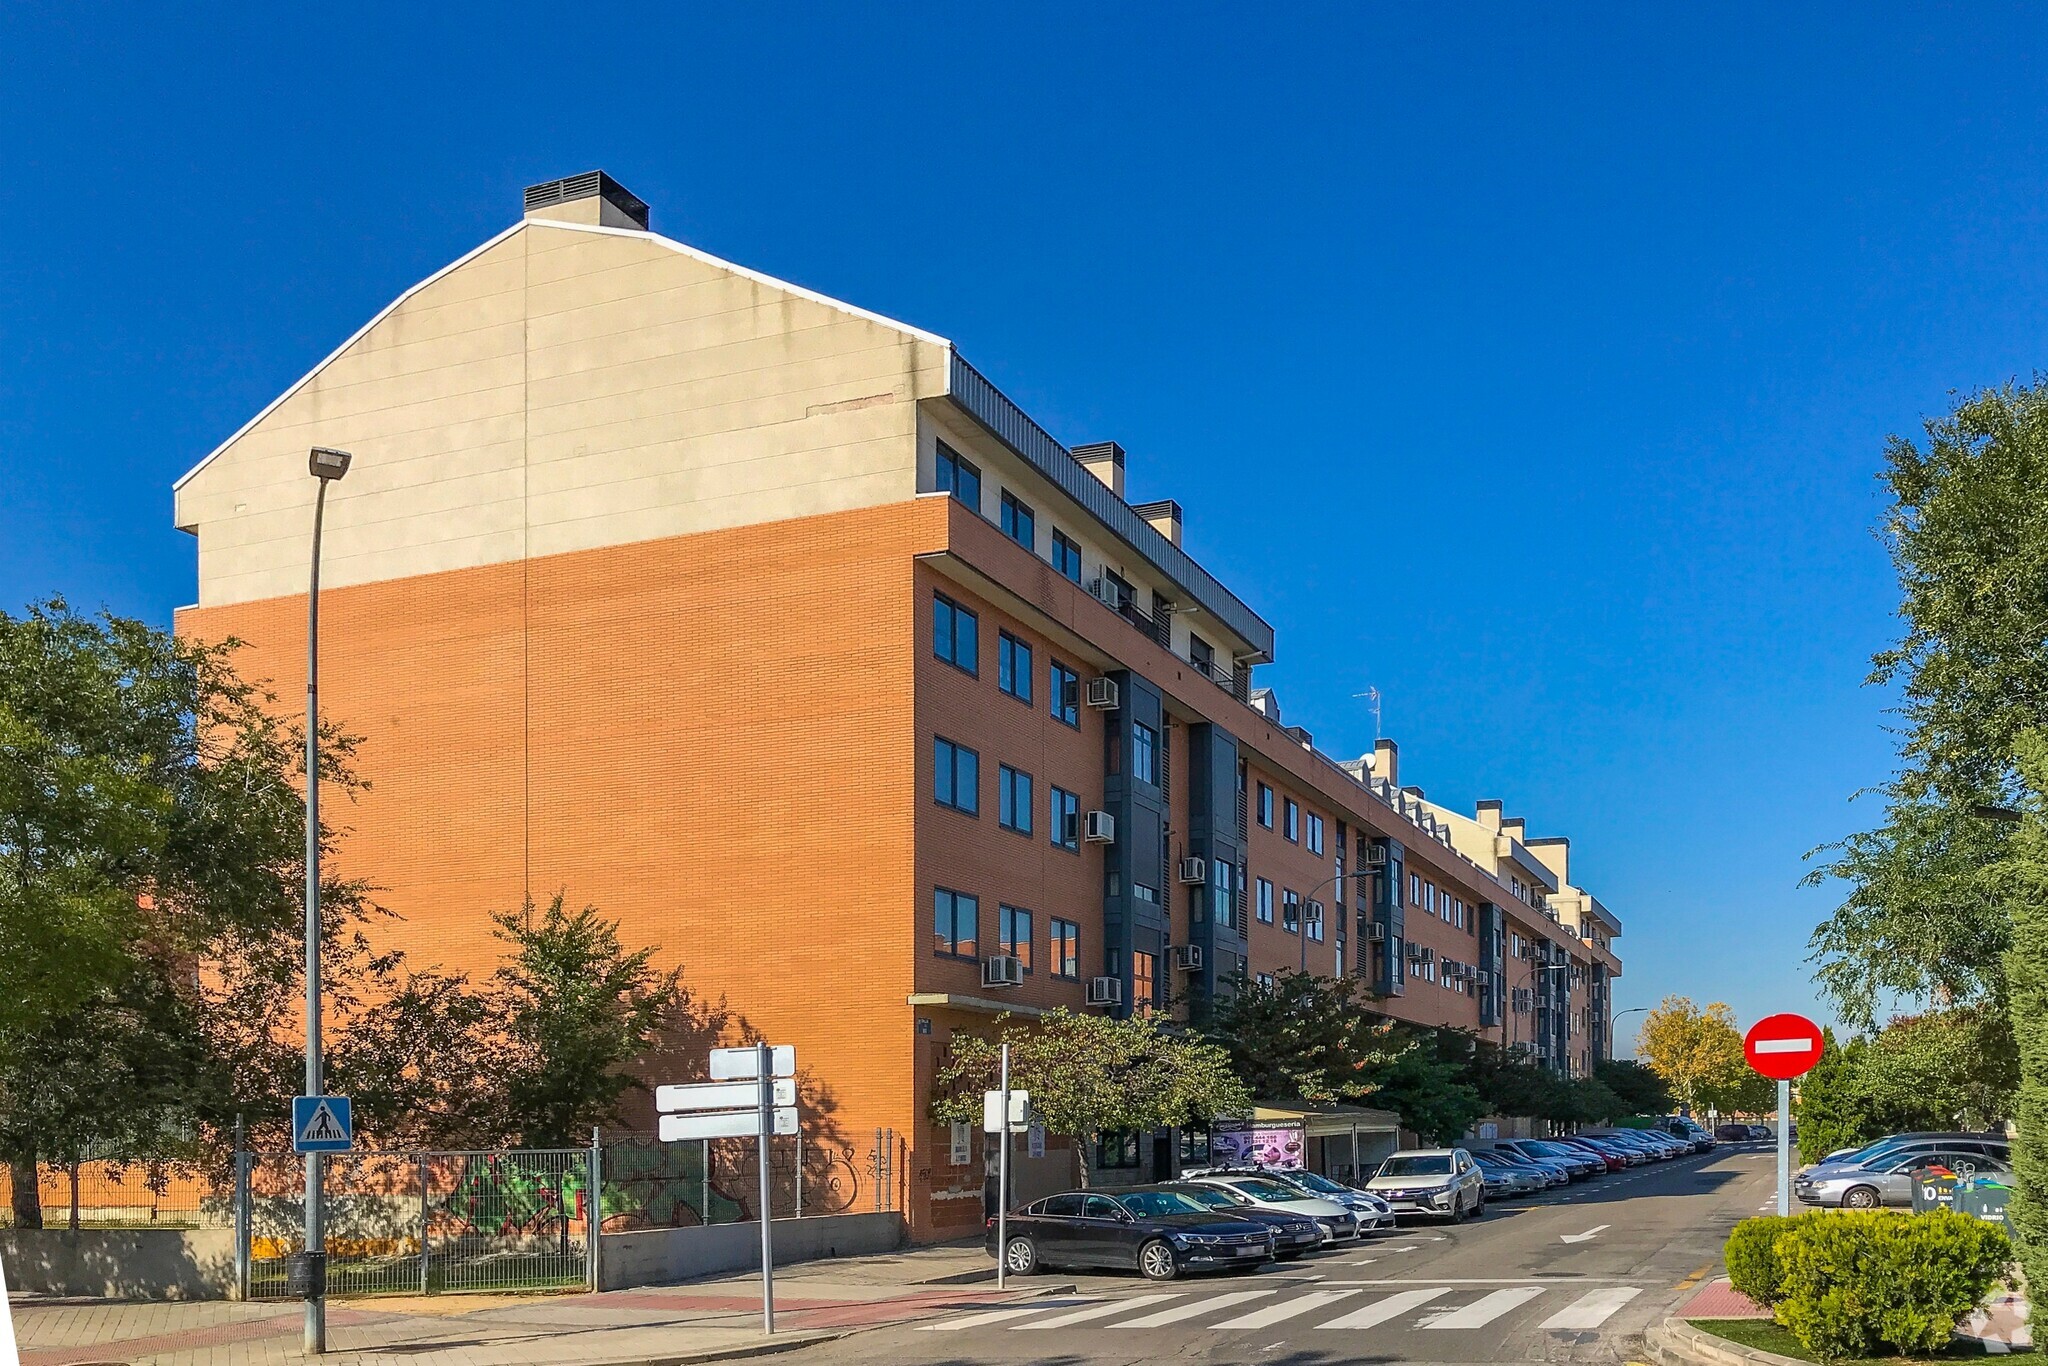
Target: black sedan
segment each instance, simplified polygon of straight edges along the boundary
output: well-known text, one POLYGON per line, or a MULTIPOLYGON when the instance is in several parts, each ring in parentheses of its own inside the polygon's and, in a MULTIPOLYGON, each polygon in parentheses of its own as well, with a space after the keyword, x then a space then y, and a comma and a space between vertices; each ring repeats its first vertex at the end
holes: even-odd
POLYGON ((1157 1187, 1139 1188, 1146 1190, 1158 1189, 1184 1196, 1216 1212, 1235 1215, 1271 1227, 1275 1237, 1275 1253, 1278 1260, 1289 1261, 1315 1249, 1322 1243, 1323 1231, 1317 1221, 1309 1216, 1253 1205, 1248 1198, 1226 1187, 1195 1182, 1173 1182, 1157 1187))
POLYGON ((1010 1274, 1028 1275, 1043 1266, 1134 1268, 1149 1280, 1166 1281, 1192 1270, 1220 1267, 1256 1267, 1275 1257, 1275 1231, 1262 1222, 1212 1210, 1185 1195, 1153 1186, 1114 1192, 1069 1191, 1044 1198, 1007 1216, 1007 1241, 998 1249, 996 1220, 987 1221, 986 1246, 991 1255, 1001 1255, 1010 1274))

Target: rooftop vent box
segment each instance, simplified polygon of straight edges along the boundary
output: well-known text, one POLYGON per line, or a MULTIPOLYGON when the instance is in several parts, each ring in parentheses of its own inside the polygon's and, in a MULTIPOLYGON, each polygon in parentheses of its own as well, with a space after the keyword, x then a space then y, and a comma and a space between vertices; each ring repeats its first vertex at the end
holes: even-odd
POLYGON ((531 218, 644 231, 649 228, 649 206, 602 171, 592 171, 527 187, 524 193, 524 216, 531 218))

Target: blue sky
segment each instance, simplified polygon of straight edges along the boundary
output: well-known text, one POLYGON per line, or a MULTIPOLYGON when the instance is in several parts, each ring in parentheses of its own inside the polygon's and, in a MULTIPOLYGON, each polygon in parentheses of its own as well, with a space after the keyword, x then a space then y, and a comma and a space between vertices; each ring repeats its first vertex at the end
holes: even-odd
POLYGON ((2041 10, 1721 7, 1691 16, 1573 7, 994 7, 363 6, 332 9, 11 6, 1 13, 0 153, 0 609, 52 592, 162 622, 193 593, 193 546, 170 526, 169 483, 402 289, 515 219, 523 184, 601 166, 651 203, 658 231, 945 335, 1060 438, 1124 443, 1133 498, 1178 497, 1191 550, 1276 624, 1280 660, 1261 679, 1339 757, 1371 747, 1373 687, 1409 779, 1456 806, 1498 796, 1538 834, 1570 834, 1579 877, 1625 919, 1623 1007, 1675 992, 1731 1002, 1742 1018, 1812 1005, 1803 944, 1833 900, 1795 887, 1804 851, 1875 817, 1847 800, 1890 768, 1883 696, 1859 682, 1893 627, 1894 586, 1874 526, 1880 446, 1965 389, 2030 375, 2048 353, 2048 127, 2041 10))

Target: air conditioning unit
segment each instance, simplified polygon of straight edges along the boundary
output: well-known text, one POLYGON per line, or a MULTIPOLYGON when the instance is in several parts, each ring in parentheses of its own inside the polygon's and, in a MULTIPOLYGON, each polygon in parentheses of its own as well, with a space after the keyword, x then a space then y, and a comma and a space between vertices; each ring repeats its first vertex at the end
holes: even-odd
POLYGON ((1173 946, 1171 953, 1174 964, 1178 969, 1189 971, 1199 971, 1203 966, 1203 948, 1198 945, 1173 946))
POLYGON ((984 987, 1009 987, 1022 985, 1024 972, 1021 961, 1016 955, 999 954, 987 957, 983 962, 982 983, 984 987))
POLYGON ((1364 860, 1366 867, 1384 867, 1388 861, 1388 852, 1386 846, 1377 842, 1366 844, 1364 860))
POLYGON ((1387 925, 1382 922, 1374 921, 1366 924, 1364 928, 1365 938, 1371 942, 1384 943, 1387 937, 1387 925))
POLYGON ((1178 881, 1184 884, 1201 885, 1207 883, 1207 867, 1206 860, 1200 857, 1187 857, 1179 860, 1177 871, 1178 881))
POLYGON ((1306 924, 1317 925, 1323 923, 1324 913, 1324 907, 1322 903, 1312 900, 1305 903, 1303 909, 1303 919, 1306 924))
POLYGON ((1092 1006, 1120 1006, 1123 998, 1121 979, 1116 977, 1092 977, 1087 988, 1087 1003, 1092 1006))
POLYGON ((1122 596, 1117 586, 1106 577, 1099 577, 1089 583, 1088 592, 1100 601, 1114 610, 1122 610, 1122 596))
POLYGON ((1086 705, 1093 709, 1114 710, 1120 705, 1120 696, 1117 681, 1107 677, 1090 678, 1086 684, 1086 705))
POLYGON ((1086 842, 1110 844, 1115 842, 1115 824, 1113 816, 1108 811, 1092 810, 1085 813, 1083 836, 1086 842))
POLYGON ((1406 956, 1408 960, 1418 962, 1423 961, 1424 947, 1418 943, 1410 942, 1406 947, 1406 956))

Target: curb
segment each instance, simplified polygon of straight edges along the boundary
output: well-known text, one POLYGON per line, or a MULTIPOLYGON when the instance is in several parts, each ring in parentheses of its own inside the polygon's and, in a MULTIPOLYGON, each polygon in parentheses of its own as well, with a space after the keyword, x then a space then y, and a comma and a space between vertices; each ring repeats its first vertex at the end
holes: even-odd
POLYGON ((1808 1366, 1795 1359, 1743 1346, 1704 1332, 1681 1318, 1667 1318, 1661 1324, 1653 1325, 1644 1333, 1648 1355, 1662 1366, 1808 1366))

